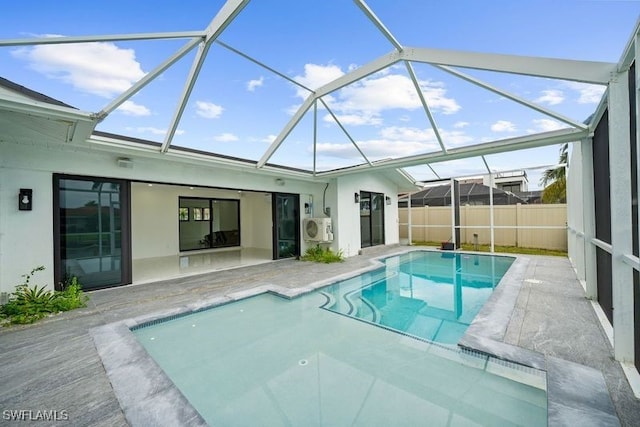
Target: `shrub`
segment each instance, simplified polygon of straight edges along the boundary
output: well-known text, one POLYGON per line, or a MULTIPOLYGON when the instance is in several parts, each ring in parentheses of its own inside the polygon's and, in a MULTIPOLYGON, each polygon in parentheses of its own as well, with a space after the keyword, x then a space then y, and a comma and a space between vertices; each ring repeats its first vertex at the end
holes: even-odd
POLYGON ((63 284, 63 291, 54 291, 46 290, 44 285, 40 286, 36 285, 30 286, 31 277, 37 272, 45 269, 42 265, 33 269, 30 273, 23 275, 25 281, 21 284, 16 286, 16 290, 11 295, 8 302, 0 307, 0 318, 2 318, 4 324, 28 324, 33 323, 50 314, 86 306, 87 296, 83 294, 82 290, 77 278, 73 277, 63 284))
POLYGON ((314 247, 308 248, 305 253, 300 259, 304 261, 309 261, 325 263, 329 263, 340 262, 344 261, 344 257, 341 249, 336 254, 329 248, 323 249, 319 244, 314 247))

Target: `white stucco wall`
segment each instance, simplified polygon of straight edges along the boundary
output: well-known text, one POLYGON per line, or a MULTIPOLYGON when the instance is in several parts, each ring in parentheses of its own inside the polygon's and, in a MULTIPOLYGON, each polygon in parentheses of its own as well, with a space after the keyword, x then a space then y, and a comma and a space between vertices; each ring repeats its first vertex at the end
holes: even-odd
MULTIPOLYGON (((0 166, 0 292, 11 292, 15 291, 15 286, 23 282, 22 275, 30 272, 33 268, 41 265, 45 267, 44 271, 39 272, 32 278, 31 283, 35 285, 53 287, 53 254, 52 181, 50 173, 34 170, 10 169, 0 166), (33 211, 18 211, 18 196, 20 187, 33 189, 33 211)), ((0 162, 5 163, 4 151, 2 153, 0 162)))
MULTIPOLYGON (((326 207, 330 208, 334 226, 335 240, 331 246, 335 250, 342 249, 346 256, 356 255, 360 247, 358 206, 353 203, 353 193, 361 190, 381 192, 392 197, 393 204, 385 207, 385 229, 386 243, 396 243, 398 239, 396 199, 397 187, 385 178, 359 174, 331 180, 325 194, 325 182, 312 182, 250 170, 239 171, 219 166, 181 162, 158 155, 154 158, 137 156, 132 152, 113 152, 92 150, 74 145, 0 142, 0 292, 11 292, 22 280, 21 276, 37 266, 44 265, 46 270, 38 274, 36 282, 53 287, 53 203, 52 176, 56 173, 132 180, 132 257, 136 259, 178 254, 178 223, 177 218, 178 196, 223 197, 241 197, 242 246, 271 249, 271 199, 263 193, 277 192, 299 194, 301 218, 323 216, 323 193, 326 207), (18 211, 17 199, 19 188, 32 188, 34 197, 33 212, 18 211), (116 160, 122 156, 132 158, 133 168, 118 167, 116 160), (303 205, 311 200, 313 205, 313 213, 306 214, 303 205), (201 189, 197 186, 225 188, 233 190, 201 189), (276 178, 284 178, 284 184, 276 182, 276 178), (249 190, 238 196, 238 189, 249 190), (180 187, 163 183, 188 185, 180 187), (148 187, 146 182, 154 182, 153 187, 148 187), (189 185, 196 186, 194 190, 189 189, 189 185)), ((303 254, 308 245, 303 239, 301 249, 303 254)))
POLYGON ((385 235, 385 244, 399 244, 397 197, 398 190, 397 186, 384 177, 363 173, 343 176, 337 179, 337 208, 340 213, 339 217, 334 222, 334 231, 336 239, 335 245, 347 256, 357 255, 361 247, 360 224, 360 205, 354 201, 354 194, 363 191, 382 193, 391 198, 391 205, 384 205, 385 235))

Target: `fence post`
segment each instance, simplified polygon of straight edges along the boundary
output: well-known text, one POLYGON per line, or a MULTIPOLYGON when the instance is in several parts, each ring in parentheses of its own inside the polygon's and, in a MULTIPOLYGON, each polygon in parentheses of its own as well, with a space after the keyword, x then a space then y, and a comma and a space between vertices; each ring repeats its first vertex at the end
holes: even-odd
POLYGON ((520 228, 517 228, 521 225, 522 221, 522 207, 521 203, 517 203, 516 206, 516 216, 515 223, 516 229, 515 246, 518 248, 522 241, 522 237, 521 230, 520 228))

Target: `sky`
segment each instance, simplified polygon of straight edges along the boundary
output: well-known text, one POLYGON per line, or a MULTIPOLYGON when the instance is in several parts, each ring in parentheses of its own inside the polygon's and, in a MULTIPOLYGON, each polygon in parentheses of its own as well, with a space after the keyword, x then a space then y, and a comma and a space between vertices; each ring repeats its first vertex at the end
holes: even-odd
MULTIPOLYGON (((369 0, 368 5, 402 46, 611 62, 618 62, 640 15, 640 0, 475 1, 369 0)), ((315 133, 318 171, 359 164, 365 161, 349 139, 354 140, 370 161, 440 151, 440 147, 404 64, 397 64, 321 98, 330 107, 330 112, 320 103, 316 112, 310 110, 273 155, 269 162, 312 170, 315 133), (349 135, 336 123, 332 112, 349 135)), ((313 90, 394 50, 353 1, 253 0, 220 36, 219 40, 313 90)), ((308 95, 306 90, 216 43, 212 45, 171 144, 258 161, 308 95)), ((86 111, 97 112, 184 45, 187 39, 0 47, 0 76, 86 111)), ((112 0, 107 2, 23 0, 4 7, 0 22, 0 39, 204 30, 223 4, 221 0, 139 0, 112 0)), ((562 123, 426 64, 412 63, 419 84, 447 149, 562 128, 562 123)), ((162 143, 195 55, 193 50, 106 118, 96 129, 162 143)), ((474 70, 457 70, 582 123, 595 109, 605 88, 600 86, 474 70)), ((559 146, 486 156, 490 169, 498 171, 554 164, 558 162, 559 146)), ((439 177, 469 175, 487 172, 481 158, 431 164, 439 177)), ((406 169, 418 180, 432 180, 437 177, 426 165, 406 169)), ((537 188, 541 171, 529 171, 530 187, 537 188)))

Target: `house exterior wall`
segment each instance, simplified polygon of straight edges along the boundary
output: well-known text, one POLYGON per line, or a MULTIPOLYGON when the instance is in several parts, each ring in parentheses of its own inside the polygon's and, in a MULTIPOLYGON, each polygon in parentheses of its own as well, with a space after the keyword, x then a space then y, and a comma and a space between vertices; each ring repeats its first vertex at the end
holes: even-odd
POLYGON ((391 198, 391 204, 384 207, 384 222, 385 244, 399 244, 397 196, 398 191, 397 186, 385 178, 377 175, 367 174, 353 174, 337 178, 337 207, 340 214, 334 226, 335 247, 343 251, 345 256, 357 255, 361 247, 360 224, 360 205, 354 201, 354 194, 363 191, 382 193, 391 198))
MULTIPOLYGON (((259 171, 249 171, 168 159, 159 153, 156 157, 137 156, 133 153, 94 150, 76 145, 0 142, 0 292, 12 292, 22 281, 22 275, 42 264, 46 268, 33 279, 38 283, 53 288, 53 173, 124 179, 132 180, 132 258, 137 259, 178 254, 178 223, 177 219, 178 196, 188 196, 240 198, 242 246, 271 248, 271 198, 264 193, 278 192, 300 194, 300 217, 322 216, 322 200, 326 182, 311 182, 259 171), (33 188, 33 211, 18 211, 17 197, 20 188, 33 188), (118 167, 116 158, 125 156, 132 159, 133 168, 118 167), (210 188, 189 190, 189 186, 199 186, 235 189, 231 191, 210 188), (305 214, 304 204, 311 202, 313 206, 312 212, 305 214), (237 189, 250 190, 239 195, 237 189), (148 187, 146 182, 154 182, 153 187, 148 187), (285 181, 276 182, 276 178, 281 178, 285 181)), ((330 245, 334 250, 343 249, 346 256, 355 255, 360 248, 359 223, 359 212, 353 201, 353 192, 361 189, 382 192, 392 197, 394 204, 386 207, 386 243, 397 243, 396 185, 386 179, 359 175, 331 180, 325 195, 325 207, 330 207, 337 239, 330 245)), ((308 243, 301 239, 301 252, 305 251, 308 243)))

